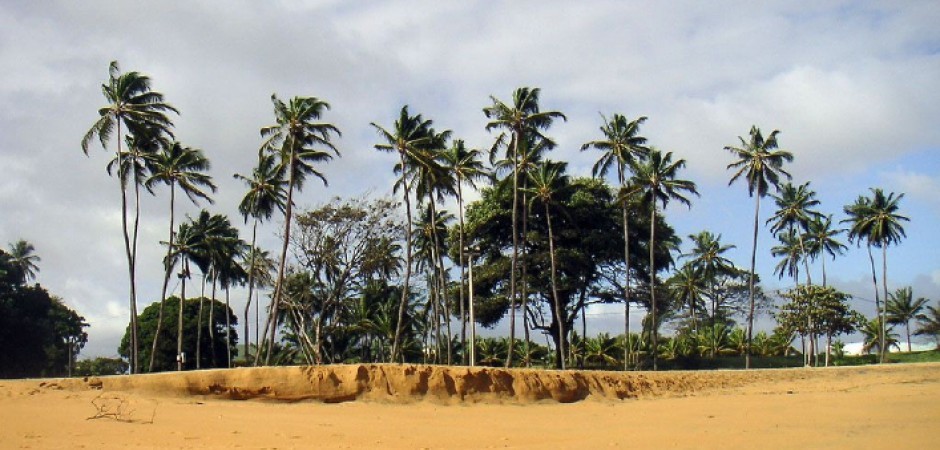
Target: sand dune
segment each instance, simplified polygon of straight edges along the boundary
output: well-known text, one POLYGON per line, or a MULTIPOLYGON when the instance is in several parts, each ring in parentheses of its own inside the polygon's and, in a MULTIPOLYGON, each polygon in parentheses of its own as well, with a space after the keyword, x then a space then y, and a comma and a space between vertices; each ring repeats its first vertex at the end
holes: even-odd
POLYGON ((250 368, 130 376, 32 380, 0 380, 0 448, 124 448, 128 447, 227 448, 581 448, 593 447, 646 448, 929 448, 936 444, 933 429, 940 416, 940 363, 851 368, 692 372, 599 372, 516 370, 483 368, 383 365, 357 365, 310 367, 250 368))

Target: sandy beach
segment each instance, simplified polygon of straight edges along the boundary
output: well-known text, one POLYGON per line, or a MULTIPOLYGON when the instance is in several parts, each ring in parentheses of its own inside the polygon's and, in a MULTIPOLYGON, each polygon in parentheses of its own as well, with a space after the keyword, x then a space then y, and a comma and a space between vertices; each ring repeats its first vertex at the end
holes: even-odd
POLYGON ((633 373, 481 369, 383 365, 236 369, 117 377, 0 381, 0 448, 624 448, 930 448, 936 445, 935 427, 940 419, 940 363, 845 368, 742 371, 633 373))

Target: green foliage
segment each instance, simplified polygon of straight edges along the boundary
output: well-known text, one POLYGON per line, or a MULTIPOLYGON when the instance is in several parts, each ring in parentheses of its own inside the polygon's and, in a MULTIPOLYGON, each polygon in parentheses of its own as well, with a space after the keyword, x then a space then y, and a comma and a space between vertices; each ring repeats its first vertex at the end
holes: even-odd
POLYGON ((118 358, 96 357, 96 358, 81 360, 76 362, 73 373, 74 376, 95 376, 118 375, 127 373, 129 366, 125 360, 118 358))
POLYGON ((0 249, 0 377, 7 378, 67 375, 72 361, 87 341, 87 334, 83 331, 88 325, 83 318, 38 284, 31 286, 25 285, 25 267, 4 251, 0 249))
MULTIPOLYGON (((201 368, 227 367, 226 348, 226 336, 231 335, 231 346, 227 349, 234 358, 236 353, 237 335, 235 328, 237 317, 223 302, 215 300, 215 317, 210 317, 209 311, 211 299, 203 299, 202 323, 198 321, 200 302, 199 298, 189 298, 184 302, 183 315, 183 351, 187 357, 183 369, 195 369, 197 330, 201 325, 203 339, 200 344, 201 368), (214 326, 214 340, 209 341, 209 326, 214 326), (229 321, 233 326, 227 329, 225 313, 229 315, 229 321)), ((160 337, 154 360, 154 372, 176 370, 177 321, 168 318, 177 318, 179 311, 179 298, 170 296, 166 301, 164 312, 164 322, 160 332, 160 337)), ((150 345, 155 333, 160 304, 159 300, 145 308, 138 319, 141 346, 139 353, 141 360, 149 360, 151 350, 150 345)), ((129 354, 129 328, 124 336, 118 349, 121 356, 126 358, 129 354)))

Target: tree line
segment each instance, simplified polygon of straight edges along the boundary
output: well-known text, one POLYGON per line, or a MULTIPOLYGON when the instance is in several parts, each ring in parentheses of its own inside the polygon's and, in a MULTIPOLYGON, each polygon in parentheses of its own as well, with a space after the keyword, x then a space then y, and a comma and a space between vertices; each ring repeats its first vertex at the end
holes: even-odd
MULTIPOLYGON (((649 144, 639 131, 647 117, 603 116, 597 139, 580 147, 599 155, 590 177, 569 175, 567 163, 548 157, 557 145, 548 133, 566 115, 542 108, 539 88, 519 87, 506 102, 492 96, 483 113, 493 144, 476 150, 405 105, 390 125, 370 124, 377 133, 376 150, 395 154, 393 199, 336 199, 309 211, 296 211, 294 200, 312 178, 327 185, 322 166, 341 154, 336 144, 341 130, 324 120, 331 106, 319 97, 272 98, 274 122, 260 128, 261 144, 251 173, 233 175, 248 188, 238 208, 253 234, 247 243, 227 217, 206 210, 177 224, 175 212, 177 190, 194 203, 209 202, 215 189, 206 155, 175 140, 171 115, 178 113, 143 73, 122 71, 114 61, 102 90, 107 103, 81 142, 85 154, 95 140, 115 154, 107 166, 120 188, 130 316, 125 348, 132 373, 165 369, 168 359, 178 368, 222 365, 221 360, 203 358, 203 351, 216 351, 216 338, 221 335, 225 364, 319 363, 358 361, 476 363, 475 325, 491 326, 508 316, 509 332, 502 364, 530 366, 536 358, 533 330, 551 340, 551 365, 565 369, 586 349, 585 311, 595 303, 623 304, 624 328, 616 359, 622 368, 645 367, 656 369, 661 355, 695 352, 716 356, 730 335, 743 332, 741 352, 749 368, 755 344, 754 317, 762 311, 775 312, 779 325, 773 337, 788 349, 795 336, 803 336, 803 354, 817 354, 815 342, 863 328, 846 295, 827 286, 824 261, 847 250, 839 235, 869 251, 878 312, 878 346, 882 356, 889 342, 889 296, 887 278, 887 249, 905 237, 899 202, 904 196, 875 189, 843 208, 848 230, 837 229, 831 215, 822 214, 809 183, 794 186, 786 166, 794 155, 778 148, 777 129, 765 137, 758 126, 725 150, 732 154, 730 185, 742 181, 755 205, 750 270, 737 267, 723 254, 733 247, 709 230, 689 236, 693 250, 680 253, 681 239, 666 221, 664 211, 669 202, 691 206, 697 185, 681 176, 687 161, 649 144), (137 312, 136 272, 141 188, 152 194, 160 185, 169 187, 169 220, 161 297, 155 307, 154 329, 143 337, 137 312), (777 209, 765 222, 779 242, 770 252, 781 259, 774 274, 794 277, 795 288, 781 295, 788 303, 777 311, 754 270, 763 199, 770 195, 777 209), (275 254, 257 247, 257 224, 282 216, 281 246, 275 254), (230 290, 234 285, 247 286, 241 353, 235 353, 237 317, 230 311, 230 290), (630 333, 631 305, 646 311, 641 333, 630 333), (196 268, 200 271, 199 295, 190 299, 185 292, 196 268), (675 323, 678 337, 660 342, 659 330, 667 322, 675 323), (879 287, 872 248, 881 250, 883 284, 879 287), (810 262, 822 265, 822 284, 812 283, 810 262), (180 297, 169 296, 168 284, 175 275, 180 281, 180 297), (478 189, 481 199, 467 204, 464 189, 478 189), (174 350, 159 341, 174 340, 165 330, 176 331, 174 350), (268 292, 268 305, 261 312, 262 291, 268 292), (456 217, 444 206, 454 200, 456 217), (523 338, 516 336, 520 316, 523 338), (583 333, 574 332, 579 317, 583 333)), ((904 323, 921 316, 922 332, 930 335, 930 317, 922 314, 926 299, 904 323)))

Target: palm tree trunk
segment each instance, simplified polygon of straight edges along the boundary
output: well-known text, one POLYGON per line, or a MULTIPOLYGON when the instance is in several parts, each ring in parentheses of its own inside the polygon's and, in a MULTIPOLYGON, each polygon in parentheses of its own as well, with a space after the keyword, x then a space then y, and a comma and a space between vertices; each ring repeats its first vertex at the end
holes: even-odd
MULTIPOLYGON (((135 214, 133 228, 131 254, 131 267, 130 272, 131 284, 131 312, 134 316, 135 342, 133 356, 134 359, 135 373, 140 373, 139 360, 139 325, 137 319, 137 304, 136 281, 136 263, 138 236, 140 212, 140 197, 137 167, 136 163, 133 164, 133 176, 135 200, 135 214)), ((134 157, 136 161, 136 150, 135 150, 134 157)))
MULTIPOLYGON (((866 243, 871 266, 875 297, 876 309, 876 315, 880 316, 881 307, 880 296, 876 275, 876 271, 875 264, 871 248, 871 243, 870 241, 866 243)), ((884 347, 884 336, 879 332, 878 340, 879 346, 879 362, 883 362, 883 354, 880 349, 884 347)))
POLYGON ((201 369, 201 348, 203 324, 203 310, 205 295, 206 279, 208 278, 204 272, 202 275, 201 291, 197 316, 197 330, 196 351, 196 368, 201 369))
POLYGON ((289 166, 289 179, 285 215, 285 224, 283 241, 277 279, 269 313, 270 335, 265 337, 268 338, 265 365, 270 364, 270 359, 273 352, 273 347, 276 337, 277 328, 276 317, 280 306, 285 272, 287 252, 289 240, 292 215, 292 208, 293 204, 292 199, 295 181, 295 172, 294 163, 295 153, 292 145, 290 153, 289 166))
POLYGON ((831 357, 831 341, 832 335, 831 333, 827 333, 826 338, 826 345, 825 366, 829 368, 831 357))
POLYGON ((230 288, 227 282, 225 289, 226 310, 224 311, 226 322, 226 331, 225 329, 226 345, 225 349, 227 364, 227 368, 232 368, 231 350, 232 346, 231 335, 231 325, 230 302, 230 288))
POLYGON ((657 306, 656 295, 655 256, 654 252, 655 246, 656 209, 655 196, 652 200, 651 210, 650 233, 649 251, 650 273, 651 320, 652 346, 651 350, 653 370, 657 371, 658 353, 658 337, 657 314, 657 306))
POLYGON ((518 187, 519 170, 518 146, 521 133, 513 130, 514 137, 513 142, 513 196, 511 224, 512 240, 513 244, 511 260, 510 287, 510 333, 505 367, 511 367, 515 340, 515 320, 516 298, 516 274, 518 259, 518 232, 517 228, 518 214, 518 187))
POLYGON ((217 287, 219 276, 218 269, 214 267, 212 271, 213 275, 211 290, 211 297, 208 322, 208 331, 210 342, 211 367, 215 369, 217 361, 218 361, 216 351, 215 328, 214 314, 215 304, 217 300, 217 287))
POLYGON ((122 223, 122 230, 125 247, 126 258, 128 262, 129 286, 130 299, 129 300, 130 322, 130 349, 129 354, 131 374, 138 373, 137 360, 137 339, 138 335, 136 315, 136 294, 134 284, 134 265, 130 242, 130 237, 128 233, 127 208, 126 175, 121 161, 122 147, 122 125, 120 120, 117 120, 117 148, 116 159, 118 166, 118 178, 121 195, 122 223))
POLYGON ((170 259, 174 244, 174 224, 175 180, 171 179, 170 186, 171 191, 170 206, 170 218, 169 235, 167 251, 165 263, 165 274, 161 292, 161 301, 158 314, 158 318, 152 344, 151 352, 149 360, 148 371, 153 372, 159 337, 162 327, 165 303, 166 299, 166 293, 174 264, 172 263, 170 259))
POLYGON ((745 352, 745 368, 750 370, 751 364, 751 345, 753 333, 753 328, 755 305, 755 291, 754 285, 757 245, 757 241, 759 221, 760 199, 761 196, 759 192, 756 197, 752 246, 751 264, 749 282, 749 306, 748 315, 747 338, 745 352))
POLYGON ((827 286, 827 279, 825 263, 825 254, 822 250, 820 256, 822 267, 822 286, 825 287, 827 286))
MULTIPOLYGON (((258 219, 255 217, 252 230, 252 240, 249 249, 250 253, 248 267, 248 294, 244 312, 244 356, 246 366, 249 362, 249 348, 250 344, 249 323, 249 315, 254 289, 254 278, 255 258, 256 254, 255 250, 258 219)), ((254 357, 257 359, 257 355, 254 357)))
POLYGON ((405 232, 406 261, 404 283, 402 287, 402 294, 399 306, 398 315, 391 353, 390 357, 391 361, 395 361, 399 351, 400 341, 404 318, 404 314, 408 300, 412 260, 412 236, 411 238, 413 224, 408 181, 406 176, 407 172, 407 168, 403 149, 399 149, 400 160, 401 164, 401 181, 403 188, 403 194, 406 210, 407 226, 405 232))
MULTIPOLYGON (((627 208, 627 201, 624 197, 622 207, 623 232, 624 242, 625 280, 623 292, 624 298, 624 335, 625 339, 624 352, 624 371, 628 370, 631 358, 631 349, 629 344, 630 332, 630 265, 629 242, 629 220, 627 208)), ((618 167, 619 178, 622 186, 624 186, 624 177, 622 167, 618 167)))
MULTIPOLYGON (((186 295, 186 281, 188 277, 188 261, 184 258, 181 264, 182 275, 181 282, 181 296, 178 305, 177 342, 177 370, 182 372, 183 368, 183 313, 186 295)), ((197 354, 197 363, 198 361, 198 352, 197 354)))
MULTIPOLYGON (((530 351, 531 340, 528 313, 528 292, 527 273, 528 257, 526 241, 527 229, 527 220, 528 212, 526 208, 522 215, 522 241, 521 250, 522 256, 520 261, 521 265, 521 276, 520 280, 521 288, 521 308, 523 316, 524 346, 524 366, 528 368, 531 364, 530 351)), ((522 205, 527 205, 527 195, 523 190, 522 205)), ((524 184, 524 189, 527 188, 527 180, 523 180, 524 184)))
POLYGON ((446 291, 447 287, 443 259, 441 253, 441 247, 436 228, 437 215, 435 203, 432 196, 429 200, 430 208, 432 219, 432 241, 434 248, 433 256, 434 258, 433 264, 436 264, 436 271, 438 275, 439 295, 439 299, 443 306, 442 311, 444 315, 445 324, 447 332, 446 341, 447 348, 446 353, 446 357, 447 365, 453 365, 452 354, 453 347, 452 342, 451 319, 450 308, 446 291))
POLYGON ((457 199, 458 205, 459 227, 458 233, 459 237, 459 260, 460 274, 459 297, 459 312, 461 320, 461 338, 462 360, 462 364, 468 364, 468 353, 466 336, 467 326, 467 320, 465 308, 465 297, 464 292, 466 279, 465 276, 465 262, 464 221, 463 210, 462 181, 458 173, 457 180, 457 199))
POLYGON ((812 284, 811 278, 811 274, 808 263, 808 260, 804 244, 802 232, 798 236, 798 240, 800 247, 801 254, 801 258, 803 261, 805 272, 806 270, 807 286, 812 284))
POLYGON ((888 296, 887 277, 887 258, 886 253, 887 247, 887 243, 882 243, 883 269, 882 283, 883 287, 884 301, 882 304, 881 315, 881 327, 880 329, 882 346, 880 359, 882 363, 885 361, 885 356, 888 351, 886 337, 887 311, 888 296))
POLYGON ((551 218, 547 202, 544 205, 549 236, 550 255, 551 267, 551 278, 552 290, 556 319, 558 326, 558 347, 557 351, 559 367, 562 371, 566 369, 565 358, 565 342, 566 338, 565 327, 565 319, 558 294, 557 285, 557 273, 553 233, 551 218))

